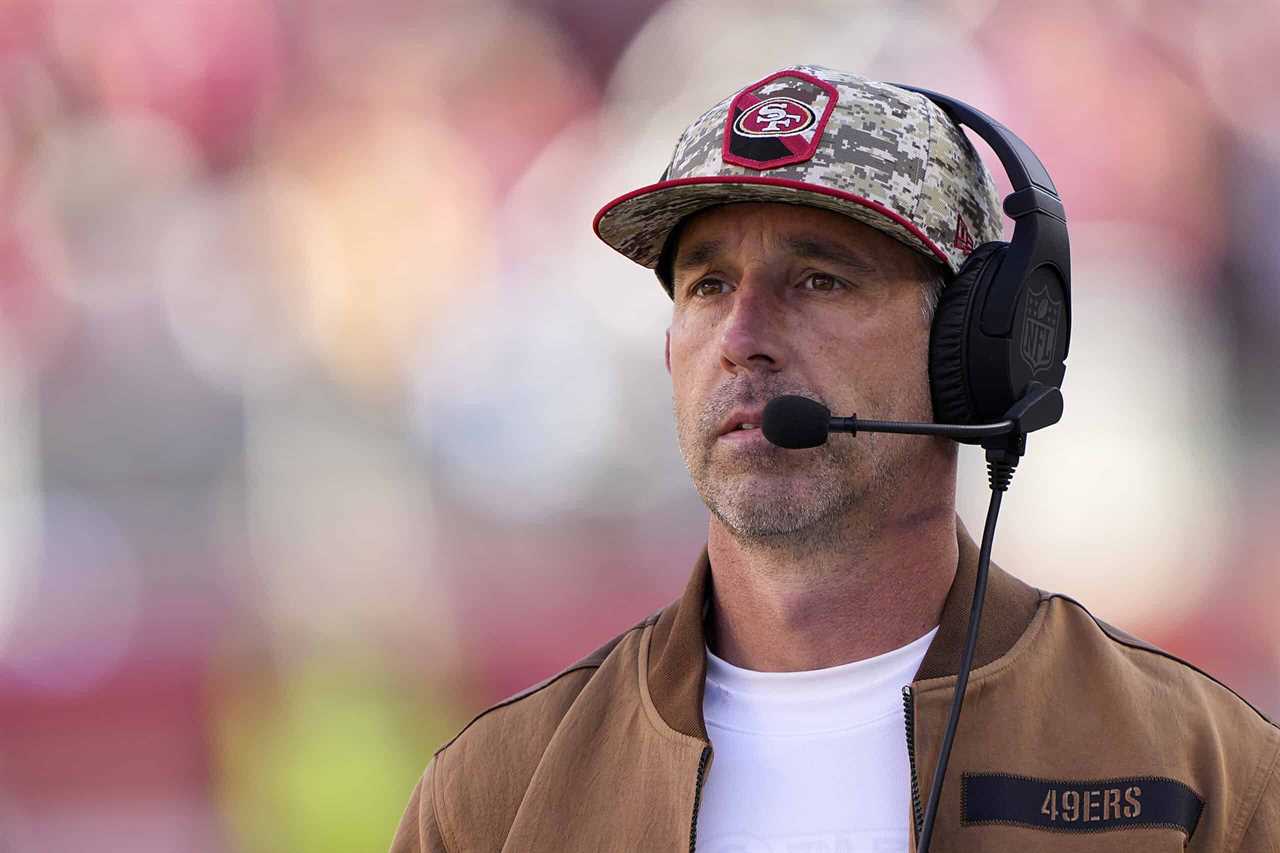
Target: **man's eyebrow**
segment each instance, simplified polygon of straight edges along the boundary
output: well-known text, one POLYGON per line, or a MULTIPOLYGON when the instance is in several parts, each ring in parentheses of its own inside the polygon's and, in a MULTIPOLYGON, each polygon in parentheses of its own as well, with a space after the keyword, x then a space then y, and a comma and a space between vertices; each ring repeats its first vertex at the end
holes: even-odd
MULTIPOLYGON (((863 275, 875 275, 878 271, 877 267, 860 254, 846 249, 835 243, 816 236, 790 236, 783 242, 787 249, 802 258, 834 262, 863 275)), ((701 266, 712 260, 724 250, 724 242, 719 240, 710 239, 699 242, 679 252, 674 265, 675 271, 682 271, 701 266)))
POLYGON ((703 265, 718 255, 723 249, 723 242, 718 240, 705 240, 695 244, 688 249, 678 253, 674 266, 676 270, 682 271, 703 265))
POLYGON ((788 237, 785 242, 788 249, 800 257, 809 259, 830 261, 842 265, 863 275, 874 275, 880 270, 861 254, 848 250, 837 244, 817 237, 805 236, 788 237))

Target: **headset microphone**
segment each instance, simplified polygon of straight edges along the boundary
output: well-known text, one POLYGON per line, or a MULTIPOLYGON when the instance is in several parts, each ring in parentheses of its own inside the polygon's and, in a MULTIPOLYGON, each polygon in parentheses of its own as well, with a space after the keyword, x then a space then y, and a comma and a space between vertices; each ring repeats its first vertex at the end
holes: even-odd
POLYGON ((918 853, 927 853, 938 806, 938 801, 959 719, 977 641, 987 581, 994 531, 1003 492, 1007 489, 1018 461, 1025 450, 1026 433, 1057 423, 1063 412, 1063 400, 1059 388, 1031 381, 1021 399, 1005 413, 1005 418, 994 423, 965 425, 871 420, 832 416, 830 410, 820 402, 798 395, 778 396, 764 407, 761 429, 767 441, 787 449, 807 449, 825 444, 831 432, 873 432, 946 436, 962 441, 978 440, 987 450, 989 477, 992 493, 983 533, 968 630, 952 704, 924 818, 919 829, 918 853))
POLYGON ((945 436, 957 439, 980 439, 1019 433, 1023 435, 1060 421, 1063 409, 1063 401, 1059 388, 1032 382, 1022 400, 1006 413, 1006 419, 991 423, 966 425, 874 420, 832 416, 830 410, 820 402, 798 395, 785 395, 772 399, 764 408, 761 427, 765 438, 775 445, 788 449, 804 449, 818 446, 826 442, 830 432, 870 432, 945 436))
POLYGON ((924 813, 912 797, 918 853, 928 852, 942 789, 976 647, 997 516, 1003 494, 1025 449, 1027 434, 1059 421, 1064 406, 1059 388, 1064 377, 1071 322, 1069 247, 1065 211, 1047 170, 1028 146, 999 122, 959 100, 911 85, 893 84, 931 99, 958 124, 967 125, 993 149, 1008 175, 1013 191, 1004 201, 1004 211, 1015 223, 1011 242, 992 241, 976 247, 944 289, 932 322, 929 346, 929 382, 935 423, 880 421, 833 416, 824 405, 804 397, 783 395, 765 407, 761 427, 767 441, 788 449, 812 448, 827 442, 830 432, 872 432, 935 435, 985 447, 992 493, 982 539, 968 630, 951 708, 924 813))

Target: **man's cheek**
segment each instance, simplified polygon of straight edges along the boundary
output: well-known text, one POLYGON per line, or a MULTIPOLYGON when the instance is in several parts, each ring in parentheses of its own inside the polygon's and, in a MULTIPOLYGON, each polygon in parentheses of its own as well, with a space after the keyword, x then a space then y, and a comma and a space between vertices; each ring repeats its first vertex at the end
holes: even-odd
POLYGON ((682 345, 682 341, 673 334, 670 341, 667 352, 668 369, 674 379, 686 370, 690 360, 690 354, 687 347, 682 345))

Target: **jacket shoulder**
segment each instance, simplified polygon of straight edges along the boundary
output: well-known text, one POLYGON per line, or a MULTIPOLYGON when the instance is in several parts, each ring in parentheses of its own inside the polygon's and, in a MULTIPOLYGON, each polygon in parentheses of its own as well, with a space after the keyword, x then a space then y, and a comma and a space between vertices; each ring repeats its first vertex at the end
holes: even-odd
POLYGON ((626 639, 657 620, 660 610, 614 637, 587 655, 556 673, 481 710, 452 738, 436 749, 436 755, 469 736, 476 739, 484 738, 490 728, 502 728, 519 719, 536 725, 537 721, 559 720, 584 686, 626 639), (501 719, 485 722, 489 716, 495 716, 501 719))
POLYGON ((633 672, 643 629, 657 621, 661 609, 558 672, 480 711, 452 738, 437 749, 432 759, 436 790, 436 819, 445 838, 459 840, 449 849, 499 849, 548 746, 578 703, 609 701, 628 691, 639 693, 633 672))
POLYGON ((1097 617, 1084 605, 1072 597, 1059 593, 1043 593, 1044 599, 1061 599, 1105 636, 1118 653, 1136 661, 1149 677, 1165 681, 1179 682, 1198 688, 1194 694, 1208 697, 1212 706, 1220 706, 1242 712, 1244 717, 1254 720, 1261 729, 1280 729, 1277 723, 1233 689, 1209 673, 1186 660, 1151 643, 1141 639, 1097 617))

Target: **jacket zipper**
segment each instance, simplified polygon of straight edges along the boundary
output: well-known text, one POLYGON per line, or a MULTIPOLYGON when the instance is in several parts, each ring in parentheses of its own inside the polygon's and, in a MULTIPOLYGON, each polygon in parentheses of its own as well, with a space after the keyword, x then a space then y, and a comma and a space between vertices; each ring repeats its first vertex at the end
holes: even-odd
POLYGON ((697 822, 701 793, 706 765, 709 758, 711 750, 710 746, 705 746, 702 751, 698 768, 695 786, 695 797, 692 816, 690 834, 689 853, 695 853, 697 822))
POLYGON ((923 817, 918 776, 916 766, 914 744, 914 720, 912 687, 904 686, 902 691, 904 711, 906 742, 910 769, 910 781, 915 838, 919 839, 922 828, 923 817))

